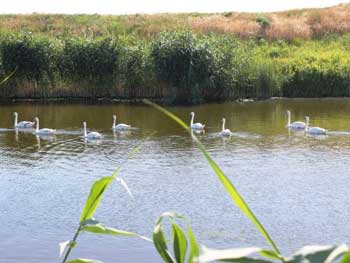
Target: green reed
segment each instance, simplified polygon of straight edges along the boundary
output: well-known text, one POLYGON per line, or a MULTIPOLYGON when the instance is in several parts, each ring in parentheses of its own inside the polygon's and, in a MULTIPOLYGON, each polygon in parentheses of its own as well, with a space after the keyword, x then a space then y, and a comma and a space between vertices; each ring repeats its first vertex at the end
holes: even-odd
MULTIPOLYGON (((95 211, 99 205, 105 191, 117 177, 122 167, 126 163, 123 163, 115 170, 111 176, 102 177, 93 184, 81 215, 79 223, 75 233, 72 239, 68 241, 60 243, 60 255, 64 254, 63 255, 62 263, 66 263, 93 262, 98 262, 98 261, 87 259, 78 259, 67 261, 72 250, 76 246, 78 238, 81 232, 87 232, 95 234, 109 235, 114 236, 123 236, 136 237, 144 240, 151 241, 149 238, 140 235, 136 233, 117 229, 104 226, 102 223, 93 218, 95 211)), ((128 159, 132 158, 140 149, 141 145, 131 151, 128 156, 128 159)))
POLYGON ((320 41, 308 40, 289 42, 282 41, 268 42, 263 39, 257 40, 242 40, 230 35, 218 34, 197 34, 187 30, 169 31, 161 32, 148 41, 133 35, 116 35, 75 37, 63 36, 56 38, 41 34, 21 33, 13 34, 5 33, 0 36, 0 78, 7 77, 16 67, 16 73, 4 86, 0 93, 1 99, 18 98, 53 98, 51 97, 140 99, 147 98, 156 99, 171 104, 193 104, 205 102, 252 98, 264 99, 274 96, 299 97, 328 97, 350 96, 350 58, 348 54, 348 36, 331 38, 320 41))

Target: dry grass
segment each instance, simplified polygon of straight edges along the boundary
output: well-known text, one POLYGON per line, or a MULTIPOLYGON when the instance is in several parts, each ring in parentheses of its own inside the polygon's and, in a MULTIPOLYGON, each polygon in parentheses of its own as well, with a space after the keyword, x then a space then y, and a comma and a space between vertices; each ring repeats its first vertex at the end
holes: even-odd
POLYGON ((197 32, 206 33, 212 32, 223 33, 229 33, 234 34, 240 37, 245 38, 254 36, 258 34, 260 30, 260 26, 257 22, 252 20, 246 21, 245 20, 233 19, 220 15, 214 15, 210 16, 201 18, 190 18, 190 24, 192 29, 197 32))
POLYGON ((282 17, 275 15, 273 15, 271 24, 266 32, 266 38, 270 40, 274 40, 283 39, 289 41, 297 38, 302 39, 310 39, 312 35, 311 27, 306 23, 306 17, 292 17, 288 18, 282 17))
POLYGON ((53 36, 70 35, 85 36, 91 34, 95 36, 109 34, 115 35, 132 33, 145 38, 149 38, 157 35, 160 31, 178 29, 190 29, 196 32, 207 33, 215 32, 229 34, 233 34, 243 38, 254 37, 264 37, 270 40, 284 39, 289 41, 296 38, 305 39, 319 38, 332 34, 341 34, 350 33, 350 4, 343 4, 332 7, 320 9, 303 9, 280 12, 256 14, 252 13, 237 13, 233 12, 220 14, 167 14, 145 15, 106 16, 96 15, 47 15, 43 14, 21 15, 4 15, 0 16, 0 30, 19 32, 24 30, 46 34, 53 36), (269 23, 267 27, 263 29, 256 19, 259 17, 265 17, 269 23))

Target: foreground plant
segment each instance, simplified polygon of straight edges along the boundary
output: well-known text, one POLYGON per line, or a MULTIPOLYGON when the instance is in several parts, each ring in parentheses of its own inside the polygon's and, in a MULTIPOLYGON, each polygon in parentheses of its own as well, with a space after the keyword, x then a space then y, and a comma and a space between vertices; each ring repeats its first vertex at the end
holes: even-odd
MULTIPOLYGON (((144 100, 145 103, 160 111, 176 122, 190 134, 221 183, 233 201, 238 207, 256 227, 267 242, 271 246, 272 250, 265 250, 257 247, 249 248, 243 248, 224 250, 215 250, 202 247, 202 251, 198 257, 188 262, 207 262, 216 261, 241 262, 252 262, 265 263, 279 261, 291 263, 329 263, 334 262, 342 256, 341 263, 350 263, 350 258, 349 247, 344 244, 337 246, 306 246, 298 251, 290 257, 283 256, 275 243, 269 234, 232 183, 215 162, 198 139, 191 130, 191 128, 178 117, 164 108, 148 100, 144 100), (253 253, 258 253, 260 258, 251 257, 253 253)), ((154 242, 159 253, 166 262, 184 262, 182 261, 171 261, 172 259, 167 252, 166 246, 161 250, 157 247, 156 242, 154 242)), ((181 237, 179 247, 186 247, 187 240, 181 237)), ((162 221, 157 220, 157 225, 162 221)))
POLYGON ((190 245, 190 249, 188 255, 187 262, 191 263, 196 261, 199 254, 199 249, 197 241, 190 227, 185 218, 174 212, 165 212, 157 219, 153 234, 153 241, 156 249, 159 254, 165 262, 170 263, 185 263, 188 249, 190 245), (173 253, 171 253, 167 243, 163 229, 163 221, 165 218, 169 219, 171 224, 172 237, 171 241, 173 245, 173 253), (177 224, 176 220, 180 220, 186 223, 186 231, 183 230, 179 224, 177 224))
MULTIPOLYGON (((102 199, 103 195, 105 191, 110 185, 114 180, 118 180, 122 185, 126 186, 129 193, 129 191, 125 183, 122 179, 117 177, 123 165, 122 164, 115 170, 111 176, 102 177, 94 183, 91 189, 80 218, 79 224, 77 228, 76 232, 72 240, 60 243, 60 257, 64 252, 62 263, 102 263, 99 261, 93 260, 80 258, 78 259, 67 261, 70 254, 72 250, 77 244, 77 239, 81 232, 87 232, 95 234, 99 234, 115 236, 125 236, 141 238, 142 240, 152 241, 148 238, 140 235, 136 233, 117 229, 104 226, 102 223, 93 218, 94 213, 102 199)), ((129 154, 128 159, 132 158, 139 150, 141 146, 137 147, 129 154)))
MULTIPOLYGON (((153 242, 156 249, 163 261, 167 263, 203 263, 217 261, 249 263, 272 263, 276 262, 291 263, 330 263, 335 262, 346 263, 350 263, 350 256, 349 247, 345 244, 334 246, 306 246, 299 250, 289 257, 283 256, 278 248, 266 230, 245 201, 228 178, 210 156, 204 147, 191 130, 183 121, 173 114, 165 109, 147 100, 143 101, 162 112, 182 126, 190 134, 229 195, 233 201, 255 226, 273 250, 267 250, 257 247, 239 248, 219 250, 207 248, 202 246, 200 250, 197 240, 185 218, 173 212, 166 212, 161 215, 156 222, 153 234, 153 242), (171 227, 171 235, 170 242, 173 246, 172 251, 164 231, 164 219, 169 219, 171 227), (186 224, 186 230, 180 226, 186 224)), ((107 187, 116 179, 124 185, 126 184, 117 176, 121 169, 122 165, 110 176, 104 177, 96 181, 92 187, 81 216, 79 224, 76 233, 71 241, 67 241, 60 244, 60 254, 65 253, 62 263, 102 263, 99 261, 80 258, 75 260, 67 261, 71 251, 76 244, 76 240, 82 231, 97 234, 101 234, 117 236, 128 236, 137 237, 148 241, 152 241, 145 237, 135 233, 107 227, 92 217, 107 187)), ((129 156, 130 159, 139 149, 140 145, 129 156)))

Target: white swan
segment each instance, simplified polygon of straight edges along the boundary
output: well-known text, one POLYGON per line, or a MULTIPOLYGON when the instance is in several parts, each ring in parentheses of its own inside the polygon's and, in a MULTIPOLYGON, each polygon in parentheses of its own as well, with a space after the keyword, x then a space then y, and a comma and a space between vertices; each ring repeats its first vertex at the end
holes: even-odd
POLYGON ((319 135, 323 135, 327 134, 328 130, 324 129, 325 128, 315 127, 309 127, 309 120, 310 120, 309 116, 307 116, 305 117, 306 123, 305 128, 305 132, 309 134, 319 135))
POLYGON ((288 110, 286 111, 288 119, 287 127, 293 129, 305 129, 306 124, 304 123, 306 122, 298 121, 291 123, 291 112, 288 110))
POLYGON ((113 122, 112 129, 115 130, 127 130, 131 128, 131 126, 126 124, 121 123, 116 125, 116 119, 117 119, 116 115, 113 115, 113 122))
POLYGON ((204 125, 200 123, 193 123, 195 114, 194 112, 191 112, 191 119, 190 126, 192 130, 204 130, 205 125, 204 125))
POLYGON ((20 129, 24 129, 31 128, 33 127, 35 123, 33 122, 28 121, 24 121, 18 122, 18 113, 16 112, 14 112, 14 118, 15 116, 14 124, 14 128, 20 129))
POLYGON ((37 135, 53 135, 57 132, 56 131, 55 129, 51 129, 47 128, 39 129, 39 118, 37 117, 35 117, 36 127, 36 129, 34 133, 37 135))
POLYGON ((229 129, 225 129, 225 124, 226 120, 224 117, 222 120, 222 131, 220 133, 221 136, 231 136, 231 131, 229 129))
POLYGON ((85 122, 83 122, 84 130, 84 137, 88 139, 98 139, 102 138, 102 135, 100 133, 96 132, 91 132, 87 133, 87 123, 85 122))

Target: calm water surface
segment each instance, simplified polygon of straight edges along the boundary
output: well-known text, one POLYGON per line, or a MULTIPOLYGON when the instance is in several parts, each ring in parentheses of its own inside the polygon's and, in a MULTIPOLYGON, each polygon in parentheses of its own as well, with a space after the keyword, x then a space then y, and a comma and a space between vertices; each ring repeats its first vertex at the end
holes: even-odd
MULTIPOLYGON (((58 243, 72 238, 91 185, 97 178, 111 174, 115 168, 125 160, 127 153, 139 144, 144 143, 140 153, 127 163, 121 174, 131 190, 133 197, 129 196, 124 188, 114 182, 104 197, 94 217, 109 226, 151 236, 156 218, 164 211, 175 210, 189 218, 194 231, 201 242, 208 246, 222 248, 253 245, 268 247, 257 231, 232 203, 194 144, 191 138, 175 124, 160 113, 146 106, 121 104, 103 105, 41 105, 18 104, 0 106, 0 224, 0 262, 58 262, 58 243), (20 120, 31 120, 36 116, 40 117, 41 127, 58 128, 58 134, 53 138, 39 138, 29 133, 15 133, 12 129, 14 111, 18 111, 20 120), (131 124, 135 129, 125 134, 114 134, 111 129, 113 113, 118 115, 120 121, 131 124), (86 142, 82 137, 82 121, 87 121, 89 129, 104 133, 104 138, 98 142, 86 142)), ((319 100, 277 100, 258 102, 214 104, 191 107, 175 107, 170 109, 184 119, 189 120, 189 112, 196 111, 196 120, 206 124, 207 128, 206 134, 199 136, 206 147, 245 198, 285 254, 306 244, 327 244, 348 242, 350 237, 349 171, 350 161, 350 100, 340 99, 319 100), (285 113, 287 109, 291 109, 293 120, 301 120, 306 113, 311 117, 311 124, 329 129, 331 133, 325 137, 315 137, 305 136, 301 133, 290 133, 285 127, 286 122, 285 113), (222 116, 227 118, 226 126, 235 133, 231 139, 223 139, 218 136, 222 116)), ((151 245, 141 240, 126 238, 100 237, 85 233, 80 238, 72 257, 94 258, 107 262, 161 262, 151 245)))

